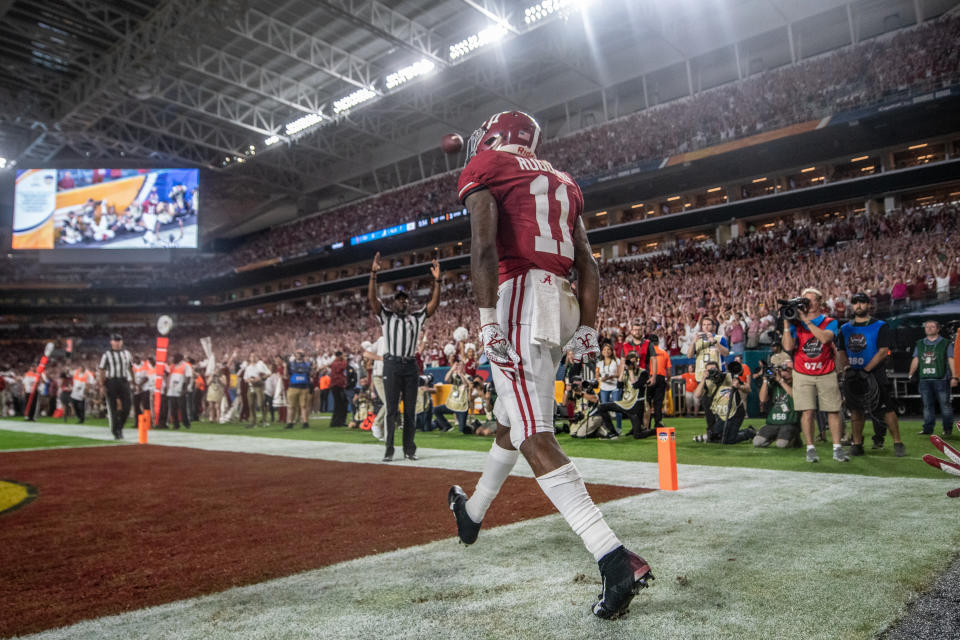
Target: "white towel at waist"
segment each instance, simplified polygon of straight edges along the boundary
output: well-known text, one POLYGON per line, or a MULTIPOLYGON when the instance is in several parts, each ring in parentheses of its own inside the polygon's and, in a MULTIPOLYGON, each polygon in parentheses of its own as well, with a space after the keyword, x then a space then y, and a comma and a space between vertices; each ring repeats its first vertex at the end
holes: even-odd
POLYGON ((533 317, 531 327, 531 337, 534 342, 543 346, 550 348, 561 346, 560 326, 560 283, 563 279, 557 275, 541 270, 530 270, 529 275, 532 281, 533 305, 533 317))

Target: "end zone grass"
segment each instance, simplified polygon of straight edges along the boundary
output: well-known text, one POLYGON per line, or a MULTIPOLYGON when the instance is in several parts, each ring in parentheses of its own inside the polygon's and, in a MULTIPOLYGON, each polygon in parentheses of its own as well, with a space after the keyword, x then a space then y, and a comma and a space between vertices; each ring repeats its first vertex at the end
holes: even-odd
MULTIPOLYGON (((757 449, 750 444, 722 445, 693 443, 692 437, 704 431, 704 419, 679 418, 666 420, 666 424, 677 429, 677 457, 680 464, 864 475, 882 477, 942 478, 943 474, 922 462, 922 454, 935 452, 927 436, 920 436, 921 421, 907 420, 901 422, 901 431, 909 455, 905 458, 894 458, 891 439, 888 435, 884 450, 876 451, 868 450, 867 455, 855 458, 849 463, 837 463, 831 460, 831 443, 817 443, 821 463, 806 463, 803 448, 780 450, 775 448, 757 449)), ((311 429, 292 428, 288 430, 281 424, 263 428, 248 429, 242 424, 233 423, 222 425, 203 422, 191 424, 191 432, 361 444, 377 444, 370 432, 329 427, 329 413, 311 420, 311 429)), ((612 441, 591 439, 577 440, 561 433, 557 439, 569 456, 615 460, 657 462, 655 438, 637 440, 627 437, 612 441)), ((487 451, 492 439, 474 436, 465 436, 454 430, 449 432, 417 432, 416 437, 417 446, 424 448, 487 451)), ((86 424, 92 426, 107 426, 104 419, 88 419, 86 424)), ((135 430, 127 426, 127 438, 135 438, 135 430)), ((761 425, 760 420, 747 420, 745 424, 761 425)), ((960 437, 953 435, 949 442, 960 442, 960 437)), ((56 419, 41 419, 42 422, 59 423, 56 419)), ((399 447, 401 437, 398 433, 394 443, 399 447)), ((868 426, 868 444, 872 432, 868 426)))
POLYGON ((101 440, 79 437, 63 436, 0 430, 0 451, 27 449, 35 449, 57 447, 76 447, 108 444, 101 440))

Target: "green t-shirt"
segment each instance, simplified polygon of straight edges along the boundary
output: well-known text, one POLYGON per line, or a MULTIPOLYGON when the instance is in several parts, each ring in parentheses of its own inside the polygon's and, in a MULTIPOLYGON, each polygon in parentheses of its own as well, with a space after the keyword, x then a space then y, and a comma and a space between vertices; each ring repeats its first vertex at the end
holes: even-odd
POLYGON ((773 425, 796 425, 799 421, 799 417, 796 411, 794 410, 793 399, 778 383, 772 386, 772 399, 770 408, 767 417, 767 423, 773 425))

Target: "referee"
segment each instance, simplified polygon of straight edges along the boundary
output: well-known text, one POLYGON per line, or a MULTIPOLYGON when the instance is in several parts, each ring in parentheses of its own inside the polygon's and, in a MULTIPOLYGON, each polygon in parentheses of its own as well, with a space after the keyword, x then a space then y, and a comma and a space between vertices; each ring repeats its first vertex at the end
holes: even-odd
POLYGON ((426 307, 414 312, 408 310, 409 299, 405 291, 398 291, 394 296, 392 309, 388 309, 378 297, 377 273, 381 268, 379 251, 373 260, 368 288, 368 298, 372 313, 379 319, 386 342, 383 358, 383 367, 386 413, 386 449, 383 462, 393 461, 394 449, 394 435, 399 414, 399 403, 402 396, 404 407, 403 451, 406 459, 417 460, 414 438, 417 391, 420 372, 415 357, 419 334, 426 318, 433 315, 439 306, 441 272, 438 261, 434 258, 430 269, 433 279, 432 296, 426 307))
POLYGON ((113 435, 116 440, 123 440, 122 430, 131 408, 131 390, 130 383, 134 378, 132 364, 132 358, 129 351, 123 349, 123 340, 120 334, 116 333, 111 336, 111 349, 104 352, 98 368, 101 392, 105 392, 108 417, 113 435), (117 411, 117 399, 120 399, 120 410, 117 411))

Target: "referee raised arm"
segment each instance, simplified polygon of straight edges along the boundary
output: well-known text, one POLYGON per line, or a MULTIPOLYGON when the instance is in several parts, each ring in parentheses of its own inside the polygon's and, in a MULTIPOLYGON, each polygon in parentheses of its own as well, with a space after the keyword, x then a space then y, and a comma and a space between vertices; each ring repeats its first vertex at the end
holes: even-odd
POLYGON ((403 450, 405 458, 416 461, 415 428, 415 416, 419 371, 415 356, 418 337, 426 318, 434 314, 439 305, 441 271, 438 261, 433 259, 430 271, 434 279, 431 298, 425 308, 412 312, 408 310, 409 299, 405 291, 398 291, 394 296, 392 308, 388 308, 379 298, 377 290, 377 273, 381 268, 379 251, 373 260, 368 288, 368 298, 372 312, 379 320, 386 343, 383 359, 383 370, 387 426, 384 462, 392 462, 394 453, 394 435, 399 414, 399 403, 402 396, 404 404, 403 450))
POLYGON ((132 364, 132 358, 128 350, 123 349, 123 340, 120 334, 115 333, 111 337, 111 349, 104 352, 99 365, 98 371, 101 393, 105 393, 108 417, 113 435, 116 440, 123 440, 122 430, 131 408, 131 390, 130 383, 134 378, 132 364), (120 400, 120 409, 117 408, 117 400, 120 400))

